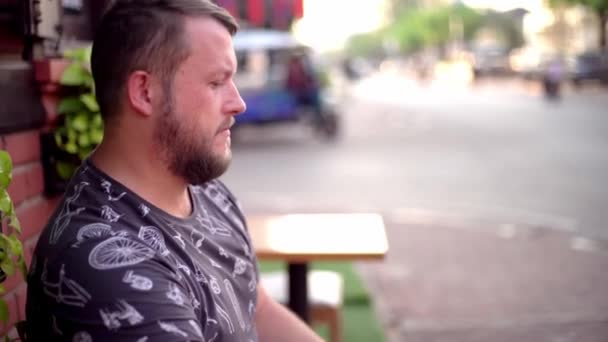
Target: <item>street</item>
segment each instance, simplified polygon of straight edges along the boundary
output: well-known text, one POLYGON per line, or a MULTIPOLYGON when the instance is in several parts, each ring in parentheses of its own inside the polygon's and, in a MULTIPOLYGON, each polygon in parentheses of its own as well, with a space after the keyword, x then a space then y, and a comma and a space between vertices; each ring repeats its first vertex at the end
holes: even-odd
POLYGON ((436 83, 424 86, 395 74, 382 74, 348 87, 342 97, 344 126, 343 136, 336 143, 320 141, 302 124, 244 129, 234 138, 234 162, 224 179, 241 201, 246 212, 380 212, 384 218, 391 250, 383 262, 358 263, 358 269, 368 288, 389 342, 416 341, 484 342, 511 341, 534 342, 603 342, 608 335, 608 303, 605 296, 608 280, 604 271, 608 265, 608 190, 604 182, 608 169, 608 138, 607 91, 595 88, 577 92, 567 90, 561 102, 547 102, 536 87, 514 81, 482 82, 474 87, 436 83))
POLYGON ((351 86, 341 100, 344 127, 342 137, 334 143, 320 142, 304 124, 293 124, 242 129, 233 145, 233 164, 223 179, 239 197, 247 211, 377 211, 395 217, 422 214, 496 223, 534 226, 576 232, 591 238, 608 238, 608 189, 605 184, 608 171, 608 116, 605 109, 608 105, 608 96, 605 91, 590 89, 579 93, 568 91, 561 102, 549 103, 537 92, 512 81, 484 84, 474 87, 436 84, 424 87, 397 75, 375 75, 351 86))

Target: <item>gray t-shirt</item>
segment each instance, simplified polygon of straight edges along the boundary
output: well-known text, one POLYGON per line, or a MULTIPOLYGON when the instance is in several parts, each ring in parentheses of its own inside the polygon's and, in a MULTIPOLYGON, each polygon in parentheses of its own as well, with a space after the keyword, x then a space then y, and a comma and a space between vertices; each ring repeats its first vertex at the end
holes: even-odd
POLYGON ((184 219, 174 217, 157 208, 102 172, 87 160, 68 185, 65 197, 41 234, 33 256, 28 277, 28 295, 26 307, 28 330, 31 340, 76 341, 206 341, 258 341, 255 325, 257 270, 256 260, 243 216, 235 199, 220 181, 214 180, 203 185, 188 187, 194 208, 191 216, 184 219))

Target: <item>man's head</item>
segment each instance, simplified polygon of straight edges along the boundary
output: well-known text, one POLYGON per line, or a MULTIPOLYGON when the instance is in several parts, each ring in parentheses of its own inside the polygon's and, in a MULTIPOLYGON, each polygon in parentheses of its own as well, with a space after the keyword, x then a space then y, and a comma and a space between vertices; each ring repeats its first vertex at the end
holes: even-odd
POLYGON ((96 87, 96 94, 107 129, 119 125, 131 115, 142 123, 141 130, 152 126, 151 142, 139 141, 133 143, 150 143, 173 173, 191 183, 201 183, 218 176, 225 171, 230 160, 230 134, 228 130, 234 120, 233 116, 245 110, 244 104, 232 80, 236 67, 236 60, 230 37, 239 29, 236 22, 225 10, 208 0, 116 0, 103 17, 94 41, 91 64, 96 87))

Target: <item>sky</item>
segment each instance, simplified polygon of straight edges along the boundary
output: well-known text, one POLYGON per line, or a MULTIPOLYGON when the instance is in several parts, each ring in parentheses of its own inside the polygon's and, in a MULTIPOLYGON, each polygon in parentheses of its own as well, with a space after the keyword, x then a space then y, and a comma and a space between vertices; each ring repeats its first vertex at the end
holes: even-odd
POLYGON ((306 44, 321 52, 336 50, 343 46, 348 37, 356 33, 371 31, 381 26, 385 18, 385 0, 304 0, 304 17, 294 26, 294 34, 306 44))
POLYGON ((509 10, 520 7, 528 9, 533 8, 537 8, 542 7, 543 0, 462 0, 462 2, 469 6, 473 7, 484 8, 489 8, 502 11, 509 10))
MULTIPOLYGON (((320 52, 324 52, 341 49, 350 35, 362 32, 369 32, 382 26, 386 19, 387 0, 304 0, 304 18, 297 22, 294 28, 294 35, 303 42, 320 52)), ((460 0, 471 7, 482 8, 488 8, 502 11, 522 7, 534 12, 542 10, 544 0, 460 0)))

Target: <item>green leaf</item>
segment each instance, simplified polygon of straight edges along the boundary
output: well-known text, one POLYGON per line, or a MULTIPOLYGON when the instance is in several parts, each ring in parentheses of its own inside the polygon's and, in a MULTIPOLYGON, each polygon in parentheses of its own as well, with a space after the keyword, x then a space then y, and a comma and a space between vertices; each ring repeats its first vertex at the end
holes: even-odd
POLYGON ((90 146, 91 142, 88 134, 84 133, 78 137, 78 144, 82 147, 86 147, 90 146))
POLYGON ((56 167, 57 171, 59 175, 62 179, 66 180, 70 179, 76 169, 76 166, 66 162, 57 162, 56 167))
POLYGON ((6 276, 10 276, 14 275, 15 271, 15 266, 12 260, 13 259, 7 258, 0 263, 0 268, 8 275, 6 276))
POLYGON ((90 133, 90 138, 91 142, 97 145, 97 144, 101 143, 101 142, 103 138, 103 131, 99 129, 95 130, 92 130, 90 133))
POLYGON ((0 150, 0 189, 6 189, 11 182, 12 174, 12 161, 9 154, 6 151, 0 150))
POLYGON ((24 279, 27 280, 27 276, 28 272, 26 262, 24 257, 20 257, 18 261, 18 267, 24 279))
POLYGON ((0 295, 5 293, 5 288, 4 286, 0 284, 0 295))
POLYGON ((5 299, 0 299, 0 321, 7 323, 9 318, 9 309, 7 303, 3 300, 5 299))
POLYGON ((74 96, 70 96, 63 99, 61 101, 59 105, 57 110, 59 114, 73 113, 81 111, 85 108, 85 104, 78 97, 74 96))
POLYGON ((9 242, 9 246, 12 254, 18 256, 22 256, 23 254, 23 249, 21 241, 19 240, 15 234, 13 234, 8 238, 9 242))
POLYGON ((73 142, 71 141, 65 144, 65 150, 70 153, 75 154, 77 153, 78 149, 77 145, 73 142))
POLYGON ((101 117, 100 113, 95 113, 92 118, 92 125, 95 127, 103 128, 103 121, 101 117))
POLYGON ((76 115, 71 121, 71 126, 75 131, 82 132, 86 130, 88 126, 88 118, 86 113, 85 112, 81 112, 76 115))
POLYGON ((63 147, 63 138, 65 134, 66 130, 65 127, 60 127, 56 129, 54 133, 53 132, 55 142, 58 147, 63 147))
POLYGON ((16 232, 20 234, 22 230, 21 227, 20 223, 16 215, 14 215, 14 214, 10 216, 9 226, 11 226, 16 232))
POLYGON ((98 112, 100 109, 96 99, 94 95, 92 94, 81 94, 80 99, 86 106, 89 111, 94 112, 98 112))
POLYGON ((64 72, 60 81, 60 85, 71 86, 80 86, 84 84, 86 77, 86 70, 82 67, 80 63, 74 62, 67 67, 64 72))
POLYGON ((13 209, 11 200, 10 199, 8 192, 6 190, 2 189, 1 191, 0 189, 0 211, 4 214, 8 214, 12 213, 12 209, 13 209))

